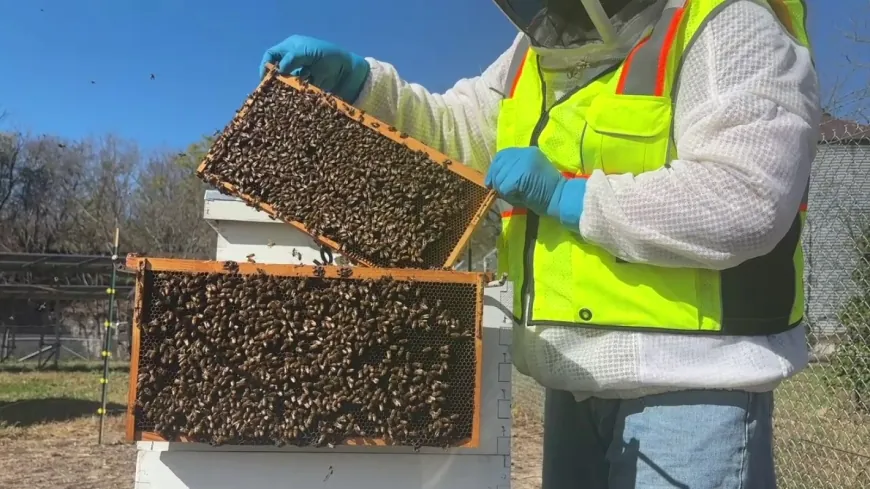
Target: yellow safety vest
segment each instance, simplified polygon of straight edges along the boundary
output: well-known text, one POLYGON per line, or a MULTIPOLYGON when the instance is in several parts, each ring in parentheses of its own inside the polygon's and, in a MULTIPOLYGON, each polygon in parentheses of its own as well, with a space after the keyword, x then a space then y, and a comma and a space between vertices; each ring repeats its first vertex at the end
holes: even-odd
MULTIPOLYGON (((559 324, 632 330, 734 335, 766 335, 786 331, 801 323, 803 312, 803 258, 800 239, 806 208, 806 192, 803 205, 795 211, 794 225, 772 252, 723 271, 694 268, 670 268, 624 262, 596 245, 587 242, 554 219, 517 208, 502 214, 502 232, 499 242, 499 267, 515 285, 514 312, 527 327, 559 324)), ((624 62, 604 72, 547 108, 544 82, 536 55, 525 45, 514 60, 498 118, 497 148, 538 146, 564 175, 581 178, 597 169, 609 174, 638 174, 659 169, 677 157, 673 136, 675 92, 683 58, 707 23, 731 0, 670 0, 650 34, 635 46, 624 62)), ((768 0, 768 6, 796 41, 809 48, 804 5, 800 0, 768 0)))

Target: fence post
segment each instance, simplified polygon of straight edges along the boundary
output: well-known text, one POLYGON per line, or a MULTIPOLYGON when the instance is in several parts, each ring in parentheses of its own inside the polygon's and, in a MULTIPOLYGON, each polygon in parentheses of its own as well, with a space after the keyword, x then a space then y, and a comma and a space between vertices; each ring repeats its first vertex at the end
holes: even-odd
POLYGON ((112 260, 112 267, 110 287, 107 291, 109 297, 108 312, 108 316, 104 324, 105 328, 103 347, 101 353, 103 360, 103 370, 101 380, 101 406, 98 412, 100 416, 98 440, 98 444, 102 444, 104 433, 104 423, 106 415, 110 350, 110 346, 115 313, 115 304, 116 296, 115 292, 117 273, 117 263, 119 259, 119 228, 116 228, 114 238, 112 260))

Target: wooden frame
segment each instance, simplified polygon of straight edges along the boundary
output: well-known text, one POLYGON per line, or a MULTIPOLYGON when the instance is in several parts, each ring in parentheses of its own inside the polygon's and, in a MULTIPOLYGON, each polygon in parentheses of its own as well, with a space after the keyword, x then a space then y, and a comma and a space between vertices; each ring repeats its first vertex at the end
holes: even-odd
MULTIPOLYGON (((237 270, 228 270, 224 261, 206 261, 141 257, 131 253, 126 260, 126 268, 137 270, 132 328, 132 338, 126 424, 126 438, 128 442, 141 441, 166 441, 187 442, 191 440, 166 440, 156 433, 137 430, 135 418, 141 342, 141 325, 145 298, 144 279, 147 272, 225 273, 262 274, 295 277, 316 277, 316 270, 323 270, 322 278, 345 280, 362 280, 389 277, 398 280, 452 284, 470 284, 476 286, 475 309, 475 366, 474 407, 471 437, 450 448, 476 448, 480 447, 483 365, 482 324, 484 287, 492 278, 490 274, 439 270, 383 269, 354 267, 352 277, 341 277, 340 272, 344 267, 331 266, 319 267, 307 265, 289 265, 246 263, 237 263, 237 270)), ((351 446, 397 446, 382 438, 350 438, 343 444, 351 446)))
MULTIPOLYGON (((394 130, 390 131, 390 126, 343 101, 325 93, 316 87, 302 82, 298 77, 278 75, 271 63, 268 74, 249 97, 233 119, 232 125, 245 116, 254 99, 259 93, 264 85, 272 79, 276 79, 298 91, 325 95, 324 104, 333 107, 349 118, 359 121, 366 127, 393 141, 406 146, 412 150, 425 152, 430 158, 466 180, 476 185, 487 192, 485 197, 473 214, 471 220, 449 255, 445 263, 437 265, 443 268, 450 268, 459 260, 460 254, 471 238, 476 227, 495 201, 495 191, 485 189, 483 174, 465 165, 455 161, 442 153, 427 146, 418 140, 394 130)), ((342 245, 331 239, 311 233, 301 222, 280 219, 272 206, 261 202, 242 192, 234 185, 223 181, 219 176, 208 172, 208 168, 214 157, 209 153, 200 164, 196 171, 197 176, 209 183, 221 187, 225 192, 240 198, 250 205, 265 212, 277 220, 281 220, 312 237, 319 244, 335 251, 342 251, 342 245)), ((354 260, 365 266, 375 267, 376 265, 363 258, 354 256, 354 260)))

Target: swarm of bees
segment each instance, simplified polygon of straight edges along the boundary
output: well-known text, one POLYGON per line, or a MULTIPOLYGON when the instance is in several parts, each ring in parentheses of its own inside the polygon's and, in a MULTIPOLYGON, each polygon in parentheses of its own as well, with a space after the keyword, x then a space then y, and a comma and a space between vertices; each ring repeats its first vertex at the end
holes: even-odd
POLYGON ((472 285, 353 278, 352 269, 339 270, 338 278, 273 276, 263 273, 240 274, 236 263, 228 263, 222 273, 145 272, 136 408, 136 430, 153 431, 170 440, 184 439, 213 444, 333 446, 361 438, 381 439, 393 445, 449 447, 472 436, 476 379, 475 332, 476 288, 472 285))
MULTIPOLYGON (((239 263, 225 262, 221 273, 142 271, 139 365, 134 416, 137 431, 153 431, 166 439, 221 444, 328 446, 378 439, 389 444, 419 447, 452 447, 473 436, 476 383, 476 286, 464 283, 433 283, 355 277, 352 267, 326 273, 332 261, 329 252, 308 277, 281 277, 263 272, 241 274, 239 263)), ((312 234, 339 243, 341 254, 354 262, 385 268, 443 269, 489 194, 484 188, 451 170, 451 160, 436 162, 428 151, 411 149, 407 134, 376 122, 358 110, 330 96, 268 76, 212 146, 200 176, 223 192, 244 196, 248 206, 267 204, 273 219, 301 223, 312 234)), ((249 255, 246 262, 257 263, 256 257, 249 255)))
POLYGON ((268 204, 279 219, 302 223, 311 234, 327 238, 340 245, 343 254, 359 262, 386 268, 436 268, 444 266, 487 196, 487 190, 449 170, 450 161, 436 162, 424 150, 413 150, 401 141, 408 136, 392 127, 380 129, 395 132, 399 139, 395 141, 378 133, 376 121, 367 123, 363 113, 329 96, 306 89, 299 90, 275 78, 267 78, 216 141, 210 152, 201 177, 225 191, 224 183, 230 184, 253 205, 268 204))

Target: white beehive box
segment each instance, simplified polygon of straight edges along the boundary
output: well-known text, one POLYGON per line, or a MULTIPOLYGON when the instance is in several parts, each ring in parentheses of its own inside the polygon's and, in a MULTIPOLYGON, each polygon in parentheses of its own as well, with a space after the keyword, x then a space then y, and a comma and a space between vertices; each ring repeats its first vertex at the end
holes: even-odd
MULTIPOLYGON (((511 396, 511 366, 509 354, 511 317, 511 285, 505 284, 487 288, 484 300, 483 327, 483 374, 480 447, 448 450, 425 448, 416 453, 410 447, 347 447, 327 448, 211 446, 188 443, 137 442, 136 489, 384 489, 510 489, 511 396)), ((205 197, 204 217, 218 233, 216 259, 244 262, 250 254, 257 263, 308 264, 322 260, 320 248, 306 235, 246 205, 240 200, 209 190, 205 197)))

